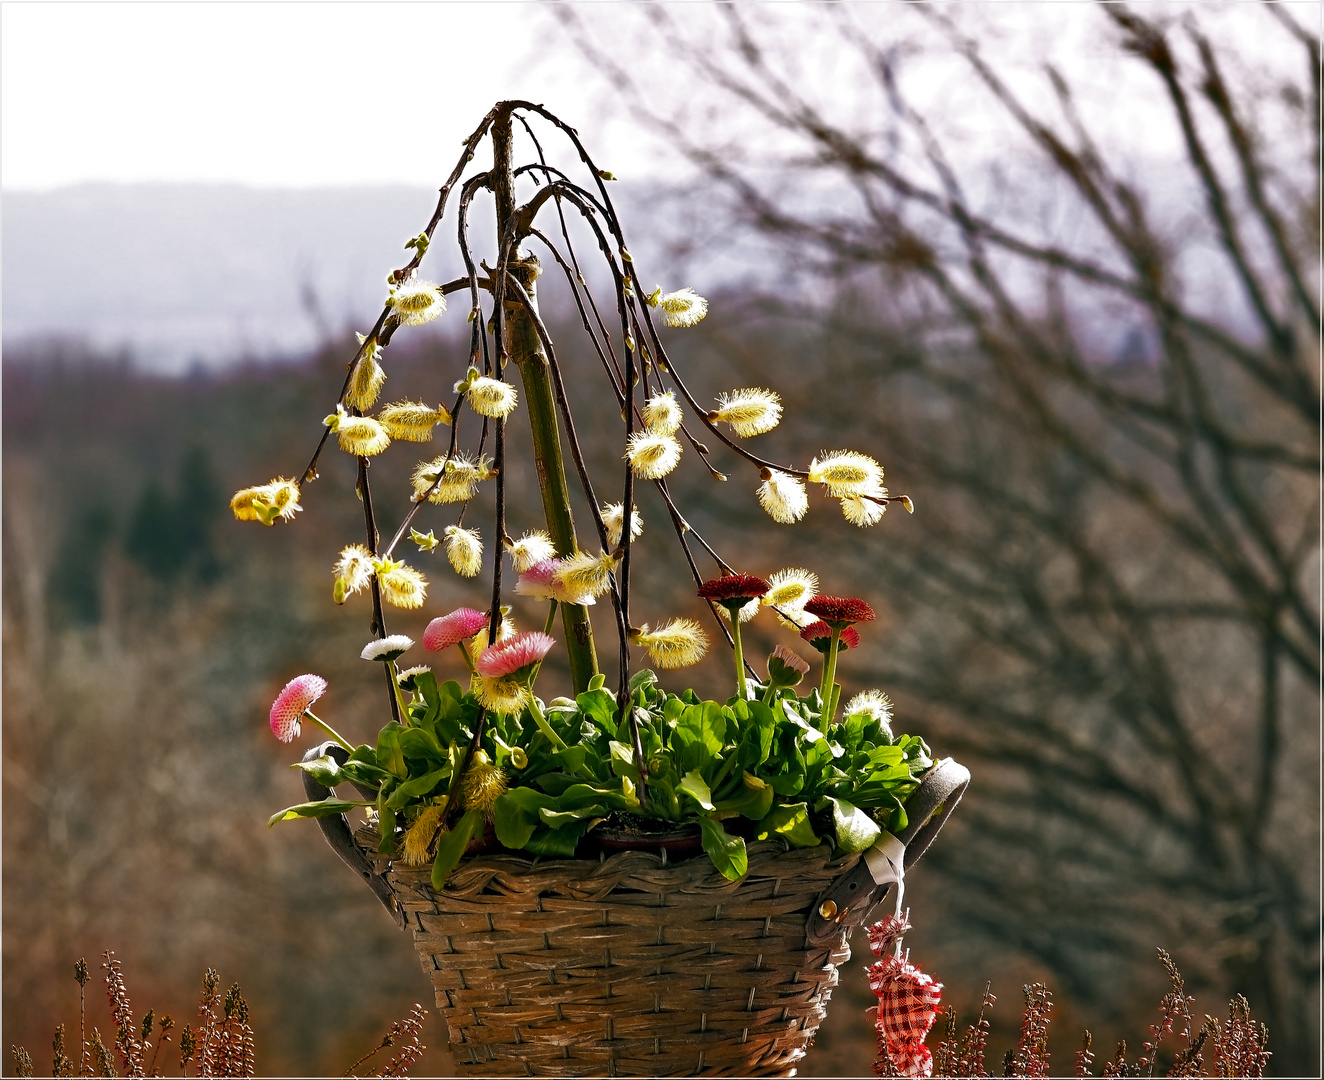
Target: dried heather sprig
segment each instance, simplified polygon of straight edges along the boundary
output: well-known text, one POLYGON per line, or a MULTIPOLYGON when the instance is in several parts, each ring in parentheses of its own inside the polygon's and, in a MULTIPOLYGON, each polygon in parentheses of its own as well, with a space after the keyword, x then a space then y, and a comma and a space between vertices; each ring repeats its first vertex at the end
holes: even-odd
POLYGON ((141 1075, 143 1068, 142 1044, 135 1034, 135 1027, 127 990, 120 967, 120 963, 111 951, 105 951, 102 967, 106 971, 105 980, 108 1005, 117 1028, 116 1046, 123 1066, 130 1075, 141 1075))
POLYGON ((404 1078, 421 1057, 426 1047, 421 1041, 423 1025, 427 1012, 416 1002, 406 1020, 393 1022, 383 1045, 399 1045, 400 1049, 381 1070, 373 1075, 382 1078, 404 1078))
POLYGON ((1020 1034, 1015 1052, 1015 1063, 1016 1071, 1013 1075, 1030 1078, 1047 1078, 1050 1074, 1047 1035, 1053 1005, 1050 992, 1044 983, 1033 983, 1024 986, 1025 1003, 1020 1034))
POLYGON ((99 1029, 94 1027, 91 1040, 91 1054, 96 1075, 103 1077, 116 1077, 118 1074, 109 1050, 105 1045, 100 1034, 99 1029))
POLYGON ((24 1047, 11 1046, 11 1053, 14 1059, 16 1076, 22 1078, 30 1078, 34 1076, 32 1059, 24 1047))
POLYGON ((65 1054, 65 1024, 60 1024, 55 1029, 52 1042, 53 1057, 52 1062, 52 1077, 68 1077, 74 1075, 74 1062, 65 1054))
POLYGON ((962 1039, 957 1062, 957 1075, 988 1077, 985 1058, 988 1038, 991 1026, 987 1015, 997 1000, 991 991, 991 981, 986 986, 982 997, 980 1010, 976 1023, 968 1027, 962 1039))
POLYGON ((1082 1041, 1081 1048, 1075 1052, 1074 1061, 1073 1077, 1079 1080, 1090 1076, 1090 1066, 1093 1060, 1092 1046, 1093 1038, 1091 1031, 1085 1030, 1082 1035, 1082 1041))

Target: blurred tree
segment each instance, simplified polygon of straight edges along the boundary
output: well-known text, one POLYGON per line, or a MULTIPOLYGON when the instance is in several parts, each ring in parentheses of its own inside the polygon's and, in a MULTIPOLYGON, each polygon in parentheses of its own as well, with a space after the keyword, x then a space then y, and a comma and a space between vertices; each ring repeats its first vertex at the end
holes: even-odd
POLYGON ((66 531, 57 556, 56 565, 62 569, 48 580, 53 609, 75 622, 89 624, 98 622, 102 614, 101 577, 107 547, 114 538, 115 522, 114 514, 106 505, 98 503, 84 509, 66 531))
POLYGON ((171 498, 156 478, 147 481, 131 515, 124 543, 125 553, 158 580, 170 583, 186 572, 204 584, 215 581, 221 569, 213 547, 212 532, 227 503, 205 450, 195 446, 190 448, 180 463, 176 497, 171 498))
POLYGON ((977 779, 953 832, 926 860, 943 872, 952 923, 1048 965, 1080 1001, 1100 1001, 1160 943, 1182 943, 1185 965, 1248 997, 1270 1027, 1276 1073, 1310 1075, 1319 1062, 1319 607, 1319 47, 1282 4, 1239 13, 1253 24, 1219 48, 1191 9, 1171 24, 1112 3, 1093 12, 1088 66, 992 61, 958 5, 891 6, 887 33, 855 17, 875 5, 830 5, 781 17, 728 5, 699 20, 654 4, 639 14, 667 57, 666 79, 700 87, 667 113, 644 68, 625 69, 576 7, 557 9, 582 49, 709 180, 712 204, 763 242, 769 311, 802 327, 798 344, 818 357, 797 416, 833 447, 856 438, 848 420, 874 405, 875 444, 920 506, 914 522, 820 559, 884 582, 901 627, 875 659, 878 680, 924 709, 934 744, 970 763, 977 779), (922 49, 940 65, 942 98, 916 107, 903 68, 922 49), (839 76, 829 89, 799 76, 808 49, 830 45, 839 76), (794 302, 800 275, 828 273, 840 287, 819 305, 794 302), (1141 151, 1143 134, 1169 135, 1172 153, 1141 151), (1266 68, 1245 45, 1276 33, 1266 68), (1101 96, 1076 91, 1097 77, 1109 83, 1101 96))

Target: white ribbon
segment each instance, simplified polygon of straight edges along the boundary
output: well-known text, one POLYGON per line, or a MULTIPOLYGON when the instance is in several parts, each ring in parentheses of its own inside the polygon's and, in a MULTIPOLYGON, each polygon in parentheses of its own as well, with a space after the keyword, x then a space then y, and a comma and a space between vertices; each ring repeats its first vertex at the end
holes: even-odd
MULTIPOLYGON (((905 845, 893 835, 884 830, 876 844, 864 852, 865 862, 875 882, 880 885, 895 884, 895 915, 899 918, 901 914, 904 891, 904 867, 905 845)), ((896 956, 900 954, 900 938, 895 947, 896 956)))

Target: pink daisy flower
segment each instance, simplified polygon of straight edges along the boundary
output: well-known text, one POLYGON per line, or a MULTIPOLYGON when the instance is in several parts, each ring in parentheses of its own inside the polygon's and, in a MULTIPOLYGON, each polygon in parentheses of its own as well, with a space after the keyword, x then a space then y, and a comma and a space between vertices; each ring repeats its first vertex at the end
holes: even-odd
POLYGON ((271 730, 279 740, 285 743, 291 742, 300 732, 300 721, 305 713, 325 692, 328 685, 326 680, 315 674, 304 674, 290 681, 275 699, 270 711, 270 722, 271 730))
POLYGON ((477 660, 476 667, 479 674, 489 679, 497 679, 512 675, 542 660, 555 644, 555 639, 540 631, 526 631, 486 648, 477 660))
POLYGON ((423 647, 429 651, 441 651, 473 636, 488 625, 488 618, 486 614, 471 608, 461 607, 445 615, 432 620, 425 629, 422 640, 423 647))
POLYGON ((553 579, 561 563, 555 559, 547 559, 535 564, 521 574, 515 588, 516 594, 542 600, 554 599, 556 592, 553 579))

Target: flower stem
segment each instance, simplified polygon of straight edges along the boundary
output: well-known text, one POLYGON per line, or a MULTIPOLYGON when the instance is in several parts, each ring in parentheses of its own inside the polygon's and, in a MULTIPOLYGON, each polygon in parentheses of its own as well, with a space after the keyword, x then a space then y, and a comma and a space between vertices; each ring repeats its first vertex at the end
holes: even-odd
POLYGON ((830 645, 823 671, 820 695, 823 705, 823 722, 828 725, 833 721, 835 710, 835 672, 838 648, 841 635, 841 630, 834 627, 831 631, 830 645))
POLYGON ((747 696, 747 688, 745 676, 738 609, 729 609, 731 613, 731 624, 733 647, 737 678, 738 694, 741 700, 745 700, 747 696))
POLYGON ((475 670, 473 662, 470 657, 466 642, 462 640, 456 643, 456 647, 460 652, 464 660, 465 665, 471 676, 475 674, 475 670))
POLYGON ((305 710, 303 716, 307 719, 320 727, 325 732, 329 735, 343 748, 351 753, 356 749, 332 728, 309 710, 305 710))
POLYGON ((392 685, 399 708, 400 721, 403 725, 408 723, 409 715, 406 702, 403 695, 403 690, 399 682, 399 674, 395 661, 387 661, 385 665, 392 685))
POLYGON ((563 750, 567 748, 567 744, 554 730, 546 719, 535 698, 530 694, 528 708, 540 732, 544 734, 556 749, 563 750))
MULTIPOLYGON (((550 634, 554 622, 558 604, 557 599, 551 598, 548 614, 543 629, 543 634, 550 634)), ((531 696, 543 661, 539 660, 532 667, 529 674, 527 684, 531 696)))

